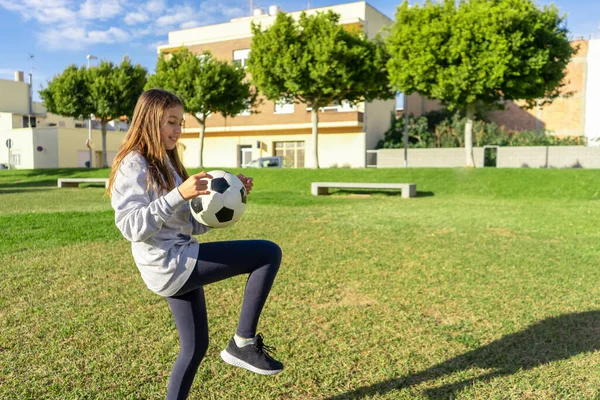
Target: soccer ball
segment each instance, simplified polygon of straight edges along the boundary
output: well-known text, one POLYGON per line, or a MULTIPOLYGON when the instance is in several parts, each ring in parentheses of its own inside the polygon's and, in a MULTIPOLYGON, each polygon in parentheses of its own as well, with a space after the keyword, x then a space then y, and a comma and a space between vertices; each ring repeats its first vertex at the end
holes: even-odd
POLYGON ((202 195, 190 200, 190 208, 193 216, 197 221, 206 226, 213 228, 223 228, 232 225, 241 218, 246 208, 247 196, 246 190, 241 180, 234 175, 226 171, 218 170, 214 170, 207 173, 213 177, 212 179, 205 178, 209 181, 208 186, 210 193, 206 195, 202 195))

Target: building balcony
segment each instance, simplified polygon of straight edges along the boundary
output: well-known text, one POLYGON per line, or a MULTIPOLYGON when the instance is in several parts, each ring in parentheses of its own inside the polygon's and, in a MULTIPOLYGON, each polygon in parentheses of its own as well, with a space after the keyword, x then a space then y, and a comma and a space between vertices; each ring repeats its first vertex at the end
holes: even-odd
MULTIPOLYGON (((248 115, 239 115, 235 117, 224 118, 219 114, 208 117, 206 121, 206 133, 231 132, 290 131, 303 131, 310 130, 312 126, 311 119, 311 113, 307 111, 305 106, 296 104, 294 113, 275 113, 271 110, 248 115)), ((319 112, 319 128, 346 128, 352 131, 363 130, 364 113, 358 110, 340 111, 329 109, 325 109, 319 112)), ((199 132, 200 126, 195 118, 190 115, 186 115, 184 129, 185 133, 199 132)))

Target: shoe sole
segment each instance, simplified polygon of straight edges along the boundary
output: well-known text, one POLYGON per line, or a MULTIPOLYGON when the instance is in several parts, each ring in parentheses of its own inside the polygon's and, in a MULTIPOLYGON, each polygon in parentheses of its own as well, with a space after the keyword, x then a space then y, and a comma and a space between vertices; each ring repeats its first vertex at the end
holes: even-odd
POLYGON ((274 370, 264 370, 253 366, 240 359, 230 354, 224 349, 220 354, 222 359, 227 363, 234 366, 242 368, 261 375, 275 375, 281 372, 284 369, 274 370))

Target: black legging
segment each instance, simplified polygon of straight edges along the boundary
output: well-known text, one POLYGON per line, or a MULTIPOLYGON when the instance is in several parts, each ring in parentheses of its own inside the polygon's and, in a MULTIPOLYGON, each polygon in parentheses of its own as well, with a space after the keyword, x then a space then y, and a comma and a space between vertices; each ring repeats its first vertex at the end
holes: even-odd
POLYGON ((209 340, 206 307, 203 286, 231 277, 243 274, 250 274, 246 283, 241 312, 236 332, 239 337, 254 338, 260 315, 280 265, 282 255, 280 247, 275 243, 264 240, 246 240, 240 241, 200 243, 199 257, 195 268, 187 282, 175 296, 167 298, 178 330, 180 342, 180 351, 171 374, 166 400, 186 400, 198 367, 207 350, 209 340))

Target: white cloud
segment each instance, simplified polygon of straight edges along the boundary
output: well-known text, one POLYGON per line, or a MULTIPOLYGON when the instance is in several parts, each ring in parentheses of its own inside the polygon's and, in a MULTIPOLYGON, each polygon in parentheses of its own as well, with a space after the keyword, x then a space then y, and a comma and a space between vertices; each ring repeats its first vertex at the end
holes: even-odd
POLYGON ((103 31, 99 30, 86 31, 84 28, 76 27, 64 27, 62 28, 52 28, 45 31, 40 35, 39 39, 50 48, 55 50, 62 49, 81 49, 94 44, 126 42, 130 39, 130 35, 125 31, 119 28, 113 27, 103 31))
MULTIPOLYGON (((244 10, 232 0, 205 0, 194 5, 187 0, 114 0, 0 0, 0 8, 20 15, 25 21, 36 21, 35 32, 41 43, 51 49, 82 49, 95 44, 107 43, 148 42, 153 41, 173 30, 184 29, 216 23, 225 22, 232 18, 244 16, 244 10)), ((157 47, 154 42, 151 47, 157 47)))
POLYGON ((84 18, 92 20, 98 19, 103 20, 109 19, 121 14, 123 11, 119 0, 86 0, 81 6, 79 10, 79 14, 84 18))
POLYGON ((185 7, 176 9, 176 11, 167 13, 167 15, 160 16, 156 21, 156 26, 162 27, 172 25, 179 24, 188 21, 194 17, 195 12, 191 7, 187 6, 185 7))
POLYGON ((112 27, 105 31, 91 31, 87 33, 87 41, 94 44, 97 43, 106 43, 123 42, 127 40, 129 36, 127 32, 119 28, 112 27))
POLYGON ((184 22, 179 25, 180 29, 188 29, 196 27, 200 25, 201 24, 196 21, 192 20, 193 21, 188 21, 184 22))
POLYGON ((71 20, 75 17, 75 12, 69 8, 69 3, 64 0, 0 0, 0 6, 5 8, 10 11, 17 12, 21 14, 24 19, 28 20, 33 19, 43 24, 48 24, 65 22, 71 20))
POLYGON ((166 7, 166 2, 163 0, 151 0, 146 3, 146 4, 144 8, 146 10, 150 13, 153 14, 159 14, 165 11, 166 7))
POLYGON ((135 25, 146 22, 150 19, 148 15, 142 12, 131 12, 133 13, 129 13, 125 16, 124 21, 127 25, 135 25))

